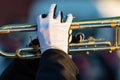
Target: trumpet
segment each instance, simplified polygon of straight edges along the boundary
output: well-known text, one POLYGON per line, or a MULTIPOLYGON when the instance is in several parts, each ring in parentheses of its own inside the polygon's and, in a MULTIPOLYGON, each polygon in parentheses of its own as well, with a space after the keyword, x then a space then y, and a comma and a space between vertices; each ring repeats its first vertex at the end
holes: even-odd
MULTIPOLYGON (((120 24, 120 17, 110 17, 108 18, 104 18, 88 20, 84 20, 76 22, 72 22, 70 29, 73 30, 91 29, 98 28, 113 28, 115 31, 115 41, 113 45, 112 44, 110 41, 104 41, 104 40, 100 38, 101 39, 96 39, 92 37, 90 37, 87 39, 84 38, 85 35, 80 33, 80 34, 76 35, 79 37, 79 41, 74 43, 69 43, 69 53, 71 54, 75 54, 71 52, 86 52, 88 55, 90 52, 103 51, 107 51, 111 52, 117 50, 119 50, 120 49, 120 45, 118 45, 118 35, 120 24)), ((12 58, 29 59, 40 58, 41 54, 40 53, 40 47, 38 46, 36 47, 29 47, 21 48, 17 49, 15 53, 11 53, 0 50, 0 56, 9 57, 7 58, 12 58), (35 53, 30 53, 33 52, 35 53)), ((37 24, 11 24, 9 25, 5 25, 1 27, 0 28, 0 34, 9 34, 15 32, 26 32, 37 31, 37 24)))

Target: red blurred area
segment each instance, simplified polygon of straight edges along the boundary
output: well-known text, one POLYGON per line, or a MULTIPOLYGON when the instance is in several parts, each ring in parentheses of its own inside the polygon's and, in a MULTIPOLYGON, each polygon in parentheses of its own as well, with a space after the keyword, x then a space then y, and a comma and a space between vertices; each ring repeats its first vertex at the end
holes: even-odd
MULTIPOLYGON (((32 3, 34 0, 0 0, 0 26, 2 26, 8 24, 16 23, 21 22, 25 22, 25 20, 27 20, 29 12, 30 7, 32 3)), ((17 39, 9 34, 7 35, 0 35, 0 42, 5 45, 3 46, 7 48, 6 49, 8 48, 8 51, 15 51, 17 47, 18 47, 22 44, 17 39)))
POLYGON ((31 3, 35 0, 0 0, 0 26, 7 24, 16 22, 22 20, 26 19, 28 17, 29 9, 31 5, 31 3))

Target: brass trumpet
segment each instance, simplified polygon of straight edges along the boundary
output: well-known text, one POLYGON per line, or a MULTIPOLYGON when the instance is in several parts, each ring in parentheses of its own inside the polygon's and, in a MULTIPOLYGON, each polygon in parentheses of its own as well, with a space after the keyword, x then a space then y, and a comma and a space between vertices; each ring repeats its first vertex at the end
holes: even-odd
MULTIPOLYGON (((99 19, 87 20, 77 22, 73 22, 71 25, 70 29, 73 30, 89 29, 98 28, 114 28, 115 32, 115 43, 112 45, 110 41, 105 41, 101 39, 96 39, 92 37, 91 37, 86 40, 85 41, 84 36, 83 34, 79 34, 80 39, 79 42, 80 43, 70 43, 69 46, 69 50, 70 54, 72 52, 80 51, 78 52, 86 52, 87 54, 91 52, 92 51, 107 51, 111 52, 117 50, 119 50, 120 49, 120 45, 118 45, 118 33, 120 25, 120 17, 112 17, 108 18, 103 18, 99 19)), ((40 53, 32 54, 34 53, 28 53, 31 51, 40 51, 40 47, 24 47, 26 48, 21 48, 17 50, 16 49, 16 53, 8 53, 1 50, 0 51, 0 55, 3 56, 10 58, 16 58, 27 59, 40 58, 40 53)), ((37 29, 37 25, 35 24, 10 24, 12 25, 7 25, 0 27, 0 34, 8 34, 12 32, 27 32, 36 31, 37 29)))

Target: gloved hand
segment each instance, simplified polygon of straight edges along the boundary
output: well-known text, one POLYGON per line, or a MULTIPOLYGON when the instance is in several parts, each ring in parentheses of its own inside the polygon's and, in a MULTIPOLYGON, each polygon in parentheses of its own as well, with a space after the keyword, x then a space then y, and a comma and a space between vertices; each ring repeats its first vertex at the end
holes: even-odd
POLYGON ((42 53, 47 50, 52 48, 53 49, 57 49, 62 50, 67 53, 68 53, 68 43, 69 31, 71 23, 73 18, 72 14, 68 14, 67 17, 66 21, 64 22, 62 22, 62 14, 59 10, 59 12, 56 18, 54 18, 55 14, 54 16, 55 12, 56 4, 52 4, 49 11, 48 15, 47 15, 44 19, 42 15, 39 15, 37 19, 38 30, 37 33, 38 39, 40 43, 41 50, 41 54, 42 53))

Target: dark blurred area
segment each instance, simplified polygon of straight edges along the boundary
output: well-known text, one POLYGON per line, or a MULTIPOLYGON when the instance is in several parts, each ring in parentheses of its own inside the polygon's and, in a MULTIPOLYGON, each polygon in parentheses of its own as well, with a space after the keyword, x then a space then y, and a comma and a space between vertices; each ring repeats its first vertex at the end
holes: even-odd
MULTIPOLYGON (((76 18, 73 20, 76 21, 83 20, 100 18, 107 17, 120 16, 120 10, 119 6, 120 0, 81 0, 71 1, 65 0, 67 1, 61 0, 17 0, 0 0, 0 26, 17 23, 36 23, 36 18, 38 14, 48 13, 47 12, 50 6, 50 4, 55 3, 57 3, 58 7, 57 11, 58 10, 62 10, 64 15, 68 14, 70 11, 76 18)), ((119 70, 120 65, 119 62, 120 64, 119 55, 118 57, 119 52, 112 52, 111 54, 103 52, 104 53, 93 53, 89 55, 85 54, 81 54, 73 55, 73 60, 78 67, 80 71, 80 74, 81 80, 120 80, 120 68, 119 70)), ((32 34, 32 37, 36 36, 33 34, 27 33, 21 33, 16 35, 16 33, 14 34, 10 34, 0 35, 0 48, 6 51, 13 52, 18 48, 25 45, 22 44, 25 43, 27 39, 25 38, 32 34)), ((83 31, 87 36, 87 37, 92 36, 97 37, 95 38, 101 37, 105 38, 108 40, 113 41, 113 39, 114 35, 113 30, 106 29, 102 29, 100 30, 95 30, 89 31, 91 30, 83 31)), ((3 72, 7 65, 9 65, 11 61, 11 59, 0 57, 0 74, 3 72)), ((75 33, 78 32, 80 31, 76 31, 75 33)))
MULTIPOLYGON (((7 24, 22 23, 26 23, 28 18, 30 7, 32 3, 34 0, 0 0, 0 26, 7 25, 7 24)), ((17 35, 9 34, 2 34, 4 35, 0 35, 0 48, 5 51, 11 52, 15 52, 17 48, 21 47, 23 44, 20 42, 23 42, 19 39, 19 35, 15 36, 17 35)), ((12 59, 5 58, 0 56, 0 76, 1 74, 10 63, 12 59)), ((23 34, 22 37, 24 37, 23 34)))
MULTIPOLYGON (((22 0, 17 0, 19 1, 13 0, 0 0, 0 26, 1 26, 9 24, 22 23, 26 23, 28 18, 29 10, 30 7, 33 1, 34 0, 24 0, 26 1, 22 0)), ((21 45, 21 40, 20 42, 19 37, 22 37, 19 35, 15 36, 14 34, 14 36, 11 34, 3 34, 5 35, 0 35, 0 41, 4 49, 6 46, 6 49, 10 49, 7 51, 13 51, 11 52, 15 51, 16 47, 22 46, 21 45), (12 47, 9 46, 12 45, 12 47)))
POLYGON ((29 11, 29 7, 30 9, 31 3, 35 0, 0 0, 0 26, 13 23, 20 22, 24 22, 25 21, 26 23, 26 19, 28 18, 29 11))

